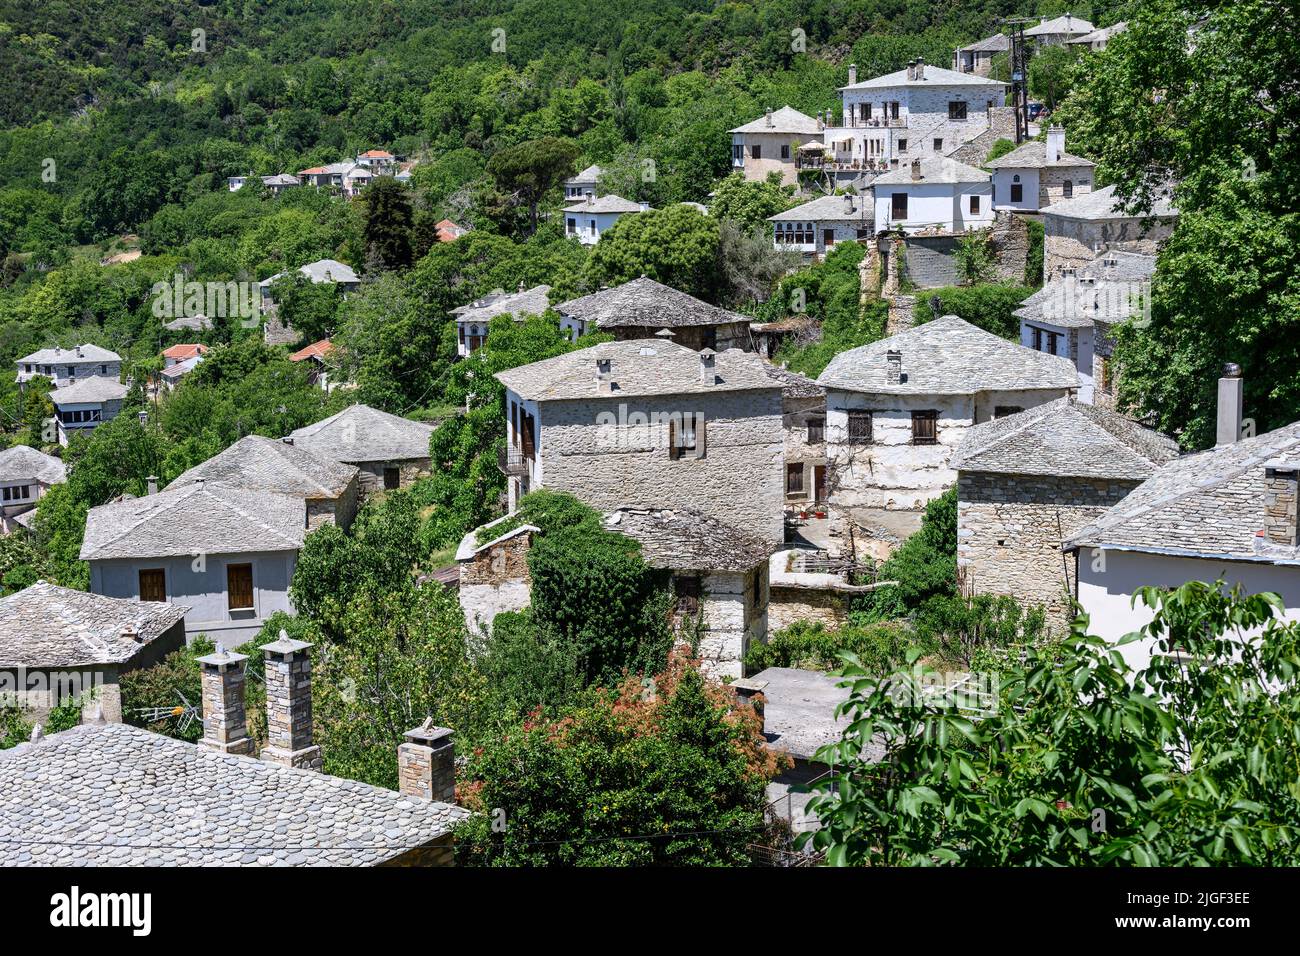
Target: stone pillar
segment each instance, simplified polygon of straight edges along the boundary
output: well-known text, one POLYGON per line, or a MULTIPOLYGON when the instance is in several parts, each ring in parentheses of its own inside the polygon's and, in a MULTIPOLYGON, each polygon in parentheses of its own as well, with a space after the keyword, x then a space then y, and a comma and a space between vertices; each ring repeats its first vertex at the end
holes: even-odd
POLYGON ((203 734, 198 746, 228 754, 253 755, 254 744, 247 734, 245 702, 245 667, 246 655, 228 652, 219 643, 214 653, 198 659, 201 671, 203 734))
POLYGON ((319 770, 322 764, 320 749, 312 743, 311 666, 307 651, 312 645, 306 642, 289 639, 282 630, 278 641, 264 645, 267 726, 268 744, 261 752, 262 759, 297 768, 319 770))
POLYGON ((765 715, 764 710, 765 698, 762 693, 768 685, 767 681, 749 679, 733 680, 728 686, 739 704, 752 708, 759 720, 759 733, 763 732, 765 728, 765 715))
POLYGON ((399 791, 405 795, 435 802, 456 803, 453 730, 436 727, 430 719, 419 727, 406 732, 407 741, 398 747, 399 791))

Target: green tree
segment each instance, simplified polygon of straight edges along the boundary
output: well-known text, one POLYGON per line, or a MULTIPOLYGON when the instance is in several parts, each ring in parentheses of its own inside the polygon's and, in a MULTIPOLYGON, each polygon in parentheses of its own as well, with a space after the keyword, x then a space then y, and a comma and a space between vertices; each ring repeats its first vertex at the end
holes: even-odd
POLYGON ((1054 111, 1070 92, 1076 59, 1073 47, 1060 45, 1044 47, 1035 53, 1029 63, 1028 78, 1030 93, 1042 101, 1047 111, 1054 111))
POLYGON ((720 291, 717 267, 720 242, 719 223, 690 206, 675 205, 667 208, 623 216, 596 244, 583 270, 582 279, 589 289, 611 286, 645 276, 708 301, 716 301, 720 291))
POLYGON ((780 185, 778 177, 761 181, 746 180, 742 173, 733 173, 719 182, 710 201, 709 212, 716 220, 732 220, 746 233, 756 228, 771 231, 766 219, 789 208, 793 205, 789 189, 780 185))
POLYGON ((503 194, 507 208, 521 206, 527 209, 529 234, 537 230, 539 205, 545 195, 574 173, 574 164, 580 153, 580 147, 570 140, 549 136, 526 142, 500 150, 488 161, 486 170, 503 194))
POLYGON ((412 207, 405 187, 390 176, 382 176, 375 179, 364 191, 366 214, 363 235, 368 263, 374 263, 382 270, 398 270, 410 267, 412 260, 411 236, 413 221, 412 207))

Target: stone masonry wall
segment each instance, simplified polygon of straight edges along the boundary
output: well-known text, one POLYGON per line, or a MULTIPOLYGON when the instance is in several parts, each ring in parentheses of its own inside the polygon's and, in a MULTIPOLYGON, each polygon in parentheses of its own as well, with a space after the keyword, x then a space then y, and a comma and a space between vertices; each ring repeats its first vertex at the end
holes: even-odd
POLYGON ((787 628, 800 621, 805 621, 824 624, 827 628, 838 628, 847 621, 847 599, 845 595, 833 591, 802 587, 790 587, 772 585, 768 614, 768 627, 773 632, 787 628))
POLYGON ((1071 268, 1078 269, 1091 262, 1100 251, 1124 251, 1150 255, 1157 253, 1161 241, 1172 233, 1172 220, 1153 222, 1144 230, 1142 221, 1138 219, 1088 220, 1073 220, 1047 214, 1044 218, 1044 280, 1059 276, 1062 269, 1071 268))
POLYGON ((955 256, 958 240, 951 236, 922 237, 912 235, 906 239, 905 250, 907 279, 918 289, 939 288, 954 285, 957 280, 955 256))
POLYGON ((995 257, 995 277, 998 281, 1024 283, 1029 251, 1029 234, 1027 222, 1024 218, 1004 209, 996 211, 994 224, 990 232, 990 241, 995 257))

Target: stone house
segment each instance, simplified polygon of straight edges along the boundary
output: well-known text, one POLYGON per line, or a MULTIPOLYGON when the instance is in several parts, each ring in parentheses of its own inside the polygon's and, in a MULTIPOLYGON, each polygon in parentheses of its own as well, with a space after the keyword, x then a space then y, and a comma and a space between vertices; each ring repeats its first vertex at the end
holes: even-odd
POLYGON ((810 505, 824 503, 827 496, 827 466, 825 436, 826 410, 826 391, 813 380, 784 368, 769 364, 766 372, 782 386, 782 428, 784 436, 785 484, 785 503, 788 508, 803 509, 810 505))
POLYGON ((1158 198, 1147 215, 1130 214, 1123 209, 1112 185, 1072 199, 1057 202, 1041 210, 1044 227, 1044 280, 1064 274, 1071 269, 1079 269, 1094 260, 1099 253, 1120 251, 1151 255, 1157 254, 1161 242, 1172 233, 1178 213, 1167 197, 1158 198))
POLYGON ((1079 401, 1114 408, 1120 370, 1113 363, 1114 326, 1142 314, 1150 305, 1150 284, 1156 268, 1156 257, 1127 252, 1104 252, 1084 267, 1050 279, 1042 288, 1026 299, 1014 313, 1020 320, 1021 345, 1043 352, 1062 355, 1074 362, 1079 376, 1079 401))
POLYGON ((39 500, 53 485, 66 481, 66 468, 62 460, 25 445, 15 445, 0 452, 0 531, 7 534, 30 522, 34 508, 39 500))
POLYGON ((104 596, 150 602, 185 604, 187 636, 202 634, 233 647, 255 636, 267 618, 276 611, 292 612, 288 589, 307 528, 306 508, 302 497, 270 491, 251 493, 247 488, 197 479, 183 486, 140 497, 117 501, 89 510, 80 558, 90 564, 90 591, 104 596))
POLYGON ((613 227, 622 216, 651 210, 648 203, 631 201, 613 194, 587 198, 564 208, 565 226, 565 236, 577 239, 582 245, 595 245, 604 233, 613 227))
POLYGON ((972 44, 958 48, 954 52, 952 70, 959 73, 967 73, 986 78, 990 76, 994 57, 1002 53, 1008 53, 1012 45, 1008 36, 1002 33, 998 33, 972 44))
POLYGON ((419 478, 430 474, 431 464, 429 442, 435 426, 429 423, 411 421, 361 404, 355 404, 324 420, 293 431, 286 441, 321 458, 356 466, 360 469, 360 489, 362 494, 407 487, 419 478))
POLYGON ((1127 29, 1127 21, 1120 21, 1108 27, 1097 29, 1091 32, 1073 38, 1067 41, 1067 45, 1074 47, 1081 47, 1091 51, 1099 51, 1105 49, 1110 39, 1123 32, 1127 29))
POLYGON ((300 447, 275 439, 252 435, 247 436, 206 461, 182 473, 168 487, 175 490, 199 482, 219 483, 258 492, 292 495, 304 499, 306 510, 306 528, 311 530, 326 524, 335 524, 345 530, 350 526, 358 507, 360 476, 358 468, 314 455, 300 447))
POLYGON ((496 374, 506 390, 507 444, 500 463, 507 476, 509 511, 530 491, 542 487, 569 493, 602 512, 630 506, 691 508, 746 529, 749 534, 775 542, 783 537, 783 477, 782 386, 769 375, 762 358, 738 350, 697 352, 662 338, 604 343, 496 374))
MULTIPOLYGON (((351 267, 337 260, 329 259, 321 259, 302 266, 296 271, 313 283, 318 284, 324 283, 336 285, 345 296, 360 287, 360 279, 351 267)), ((262 313, 274 312, 276 308, 272 295, 274 285, 289 274, 281 272, 259 281, 262 313)))
POLYGON ((987 172, 950 158, 938 156, 914 159, 906 165, 877 177, 872 183, 876 232, 901 231, 906 233, 955 234, 991 226, 994 220, 991 177, 987 172))
POLYGON ((169 347, 161 353, 164 363, 164 368, 169 368, 193 358, 200 356, 209 351, 208 346, 200 343, 181 343, 169 347))
POLYGON ((55 389, 63 388, 92 377, 117 378, 121 372, 121 358, 117 353, 93 344, 83 344, 70 349, 56 348, 42 349, 16 360, 17 380, 20 387, 37 376, 49 379, 55 389))
POLYGON ((358 154, 356 158, 357 165, 365 167, 375 176, 391 175, 397 169, 398 159, 392 153, 379 149, 371 149, 358 154))
POLYGON ((823 256, 832 250, 837 243, 866 240, 875 237, 875 222, 874 199, 870 194, 860 195, 847 194, 842 196, 826 196, 818 198, 767 218, 773 225, 773 239, 776 250, 796 251, 808 258, 823 256))
POLYGON ((579 202, 585 199, 592 199, 597 197, 599 179, 603 172, 600 166, 592 164, 563 182, 565 200, 571 202, 579 202))
POLYGON ((667 329, 674 343, 696 350, 708 348, 723 352, 730 349, 752 350, 749 317, 710 304, 644 276, 619 285, 560 303, 554 307, 561 318, 561 327, 575 339, 591 331, 609 332, 618 340, 653 339, 667 329))
POLYGON ((985 164, 992 172, 994 209, 1009 209, 1021 212, 1035 212, 1044 207, 1091 192, 1096 164, 1089 160, 1068 154, 1065 149, 1065 129, 1057 124, 1048 129, 1046 141, 1030 141, 999 158, 985 164))
POLYGON ((1068 397, 971 427, 953 454, 952 466, 958 472, 958 567, 968 593, 1006 594, 1026 605, 1043 605, 1052 629, 1064 633, 1073 617, 1074 565, 1061 551, 1064 541, 1109 509, 1178 455, 1178 444, 1115 413, 1068 397))
POLYGON ((822 144, 825 126, 820 118, 810 117, 786 105, 775 111, 768 109, 762 117, 731 130, 732 142, 732 167, 734 171, 741 171, 747 181, 765 181, 771 173, 779 173, 781 185, 795 185, 798 181, 798 164, 800 148, 809 143, 822 144))
POLYGON ((291 362, 298 363, 305 362, 309 363, 308 382, 315 385, 328 393, 331 387, 331 375, 337 367, 330 359, 334 349, 330 339, 326 338, 310 344, 292 353, 288 357, 291 362))
POLYGON ((121 410, 128 388, 114 378, 95 377, 81 379, 72 384, 51 391, 48 396, 55 409, 58 444, 68 446, 70 436, 92 430, 102 423, 114 419, 121 410))
POLYGON ((919 526, 925 505, 952 485, 958 478, 951 462, 953 452, 972 426, 1043 404, 1071 393, 1077 385, 1076 369, 1066 358, 1036 352, 983 330, 955 316, 945 316, 834 357, 817 381, 827 392, 826 442, 829 474, 830 530, 836 551, 854 557, 884 558, 919 526))
POLYGON ((516 321, 522 322, 527 316, 541 316, 549 307, 549 285, 538 285, 526 290, 521 280, 517 291, 510 294, 499 288, 474 301, 451 310, 457 329, 457 353, 460 358, 468 357, 486 342, 490 320, 499 315, 509 315, 516 321))
POLYGON ((1095 27, 1091 23, 1070 13, 1049 19, 1045 17, 1040 18, 1040 24, 1024 29, 1024 35, 1026 39, 1040 47, 1064 45, 1075 39, 1094 32, 1095 27))
POLYGON ((459 572, 458 597, 469 628, 479 633, 487 633, 498 612, 519 611, 530 605, 531 580, 526 559, 534 536, 541 531, 536 526, 525 524, 507 526, 512 516, 508 514, 471 531, 462 538, 455 555, 459 572), (500 533, 493 532, 494 528, 504 528, 500 533))
POLYGON ((123 721, 119 674, 153 665, 185 644, 184 616, 189 609, 182 605, 145 603, 107 597, 40 582, 0 600, 0 704, 17 702, 30 720, 42 720, 52 708, 80 699, 87 714, 98 708, 106 721, 123 721))

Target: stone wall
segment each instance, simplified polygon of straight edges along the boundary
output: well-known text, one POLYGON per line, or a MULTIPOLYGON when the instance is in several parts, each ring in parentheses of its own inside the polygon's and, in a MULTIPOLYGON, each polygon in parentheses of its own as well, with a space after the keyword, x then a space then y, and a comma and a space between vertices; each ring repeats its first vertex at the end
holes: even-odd
POLYGON ((358 463, 360 474, 359 492, 362 496, 384 490, 384 468, 393 467, 399 468, 399 487, 405 488, 420 478, 428 476, 431 472, 431 460, 427 458, 358 463))
POLYGON ((1174 220, 1155 220, 1146 225, 1138 219, 1077 220, 1051 215, 1044 215, 1044 280, 1060 275, 1062 269, 1078 269, 1093 261, 1101 251, 1124 251, 1150 255, 1158 253, 1160 242, 1171 234, 1174 220))
POLYGON ((768 625, 768 570, 765 562, 751 573, 715 572, 702 575, 701 586, 702 631, 698 649, 698 655, 704 672, 715 679, 743 676, 743 660, 752 643, 766 641, 768 625))
POLYGON ((1029 233, 1027 220, 1005 209, 997 211, 989 237, 995 259, 995 280, 1003 282, 1024 283, 1027 268, 1029 249, 1029 233))
POLYGON ((1064 185, 1069 180, 1072 188, 1072 199, 1092 192, 1094 170, 1090 167, 1045 167, 1040 170, 1039 183, 1040 208, 1066 200, 1064 185))
POLYGON ((940 288, 956 284, 957 278, 955 255, 958 241, 956 237, 949 235, 932 237, 910 236, 905 240, 905 267, 907 278, 913 286, 919 289, 940 288))
POLYGON ((518 611, 528 606, 531 599, 531 580, 526 559, 531 545, 531 533, 522 533, 478 552, 470 560, 460 562, 460 582, 457 595, 468 625, 472 630, 482 633, 488 630, 497 614, 506 611, 518 611))
POLYGON ((1048 612, 1048 625, 1060 632, 1068 626, 1071 612, 1067 596, 1075 591, 1075 566, 1073 558, 1062 554, 1061 543, 1123 498, 1139 483, 1135 481, 1117 481, 961 472, 958 483, 958 566, 965 569, 967 586, 975 593, 1006 594, 1025 604, 1042 604, 1048 612))
POLYGON ((953 159, 977 167, 982 166, 993 146, 1000 139, 1015 139, 1015 114, 1014 107, 1000 106, 988 111, 987 126, 979 135, 965 141, 963 145, 950 154, 953 159))
POLYGON ((783 428, 785 439, 785 462, 787 470, 785 500, 787 504, 802 504, 815 500, 816 467, 826 465, 826 449, 824 441, 812 442, 808 440, 810 422, 820 421, 824 437, 826 407, 825 398, 820 397, 788 398, 783 401, 783 428), (788 474, 790 465, 802 464, 802 491, 792 492, 789 488, 788 474))
POLYGON ((896 295, 889 297, 887 317, 886 336, 892 336, 914 326, 916 322, 916 311, 917 297, 912 295, 896 295))
POLYGON ((848 597, 843 593, 830 590, 805 587, 784 586, 772 584, 768 613, 768 628, 773 632, 787 628, 800 621, 805 621, 824 624, 827 628, 838 628, 847 621, 848 597))
MULTIPOLYGON (((349 528, 356 513, 360 485, 359 478, 353 478, 339 497, 330 499, 308 499, 306 503, 307 513, 307 528, 312 531, 325 524, 336 524, 345 531, 349 528)), ((379 484, 382 486, 382 475, 379 484)))

